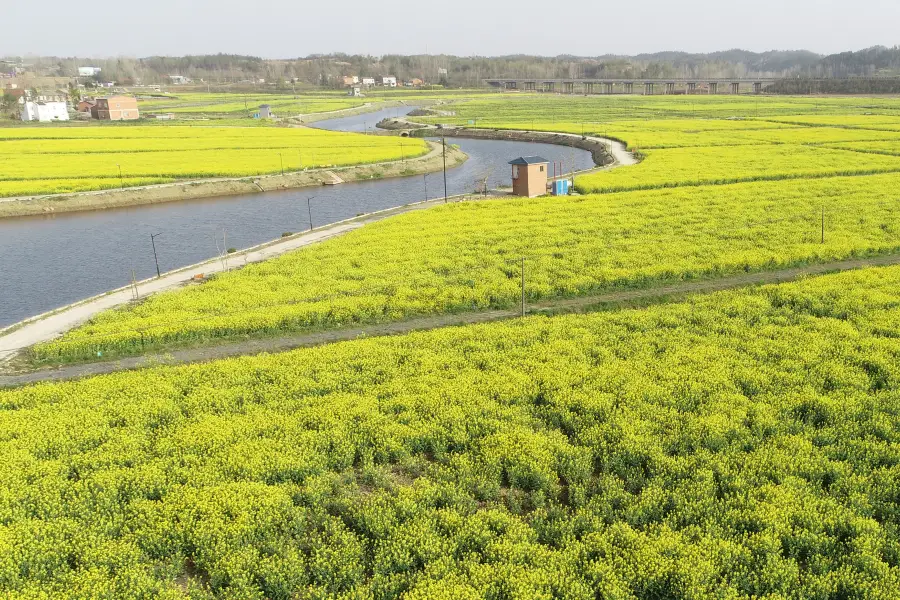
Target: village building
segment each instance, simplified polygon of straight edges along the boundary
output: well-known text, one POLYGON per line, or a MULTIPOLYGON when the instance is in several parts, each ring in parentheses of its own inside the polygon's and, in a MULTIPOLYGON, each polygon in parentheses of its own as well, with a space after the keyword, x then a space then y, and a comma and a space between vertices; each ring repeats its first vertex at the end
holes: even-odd
POLYGON ((95 101, 85 99, 80 101, 76 104, 75 111, 85 113, 90 113, 92 109, 95 105, 95 101))
POLYGON ((68 108, 66 102, 56 101, 31 101, 29 100, 22 103, 21 108, 21 117, 22 121, 35 121, 44 122, 65 121, 69 121, 68 108))
POLYGON ((512 174, 513 194, 517 196, 534 197, 545 195, 547 191, 547 166, 549 161, 539 156, 528 156, 515 159, 509 163, 512 167, 512 174))
POLYGON ((101 68, 97 67, 89 66, 84 67, 78 67, 78 77, 93 77, 101 72, 101 68))
POLYGON ((359 76, 342 76, 343 85, 346 87, 352 86, 358 84, 359 84, 359 76))
POLYGON ((376 85, 375 78, 371 77, 361 77, 361 82, 363 86, 372 86, 376 85))
POLYGON ((388 87, 397 87, 397 81, 396 77, 390 76, 383 76, 378 79, 381 86, 388 87))
POLYGON ((264 104, 259 107, 259 111, 256 116, 257 118, 262 119, 270 119, 275 117, 275 113, 271 111, 271 106, 267 104, 264 104))
POLYGON ((180 75, 168 75, 171 84, 176 85, 180 85, 189 83, 192 81, 190 78, 180 75))
POLYGON ((100 120, 135 120, 139 118, 139 112, 136 98, 127 96, 111 96, 109 97, 97 98, 95 104, 91 109, 91 114, 93 118, 100 120))
POLYGON ((349 88, 348 93, 349 96, 359 97, 363 96, 360 86, 356 85, 349 88))

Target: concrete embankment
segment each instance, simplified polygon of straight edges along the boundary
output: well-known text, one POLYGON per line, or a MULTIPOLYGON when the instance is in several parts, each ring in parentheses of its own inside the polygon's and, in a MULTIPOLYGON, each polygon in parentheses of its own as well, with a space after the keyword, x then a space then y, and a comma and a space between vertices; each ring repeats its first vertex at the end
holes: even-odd
MULTIPOLYGON (((439 171, 443 168, 440 144, 429 142, 430 149, 428 153, 419 157, 398 161, 325 169, 317 169, 254 177, 198 180, 167 184, 61 195, 0 199, 0 218, 9 217, 93 210, 212 197, 251 194, 263 192, 322 185, 334 180, 333 174, 338 175, 343 182, 348 182, 408 176, 439 171)), ((467 156, 459 148, 448 147, 447 167, 457 166, 466 160, 467 156)))
POLYGON ((534 131, 457 128, 424 128, 411 122, 394 118, 393 123, 379 122, 379 127, 397 130, 409 130, 409 135, 416 137, 438 137, 442 136, 463 138, 544 143, 566 146, 582 149, 590 152, 596 165, 603 167, 623 162, 614 154, 611 145, 618 141, 588 136, 579 136, 570 134, 534 131))

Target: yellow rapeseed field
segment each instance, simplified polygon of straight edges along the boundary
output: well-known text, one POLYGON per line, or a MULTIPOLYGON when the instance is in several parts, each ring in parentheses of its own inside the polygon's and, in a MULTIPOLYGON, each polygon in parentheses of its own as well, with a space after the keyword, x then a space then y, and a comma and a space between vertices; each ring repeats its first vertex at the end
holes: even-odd
POLYGON ((397 160, 427 153, 427 145, 421 140, 392 138, 300 128, 248 127, 122 126, 103 127, 0 128, 0 196, 14 196, 85 191, 198 178, 255 176, 325 166, 341 166, 397 160))

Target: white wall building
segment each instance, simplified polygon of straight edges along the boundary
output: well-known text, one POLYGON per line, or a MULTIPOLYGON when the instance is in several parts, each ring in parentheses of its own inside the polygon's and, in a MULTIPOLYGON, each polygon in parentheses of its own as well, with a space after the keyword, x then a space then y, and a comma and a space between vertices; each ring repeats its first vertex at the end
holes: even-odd
POLYGON ((101 68, 88 66, 89 67, 78 67, 78 73, 79 77, 91 77, 101 72, 101 68))
POLYGON ((68 109, 65 102, 39 102, 27 101, 22 105, 21 118, 24 121, 37 121, 42 122, 65 121, 69 120, 68 109))
POLYGON ((397 87, 397 81, 396 77, 392 76, 385 76, 380 78, 381 85, 385 87, 397 87))
POLYGON ((361 81, 362 85, 367 86, 374 86, 375 84, 375 78, 371 77, 362 77, 361 81))

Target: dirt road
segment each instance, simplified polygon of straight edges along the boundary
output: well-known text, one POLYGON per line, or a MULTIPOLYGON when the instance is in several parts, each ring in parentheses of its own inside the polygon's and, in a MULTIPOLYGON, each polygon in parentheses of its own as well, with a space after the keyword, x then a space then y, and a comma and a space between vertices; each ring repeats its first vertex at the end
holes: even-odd
MULTIPOLYGON (((444 202, 441 198, 377 212, 322 227, 312 231, 283 238, 228 255, 225 260, 216 258, 165 273, 159 278, 148 279, 137 283, 137 293, 140 298, 162 291, 173 289, 191 282, 196 274, 209 275, 275 257, 287 252, 337 236, 377 221, 399 214, 428 208, 444 202)), ((126 286, 35 317, 4 329, 0 330, 0 365, 21 350, 37 343, 53 339, 64 332, 85 322, 99 312, 131 302, 133 298, 133 286, 126 286)), ((468 196, 454 197, 455 201, 468 196)))
MULTIPOLYGON (((392 323, 368 325, 329 331, 243 341, 215 346, 176 350, 166 354, 127 358, 116 361, 86 364, 11 376, 0 376, 0 387, 16 386, 43 381, 64 380, 156 365, 191 363, 266 352, 278 352, 300 347, 311 346, 366 337, 401 334, 415 331, 501 320, 520 316, 520 310, 495 310, 469 313, 428 316, 392 323)), ((527 307, 527 313, 581 311, 608 304, 643 303, 748 286, 785 282, 808 276, 872 267, 900 265, 900 253, 882 256, 826 263, 765 272, 740 274, 716 279, 693 281, 646 289, 637 289, 533 304, 527 307)))

